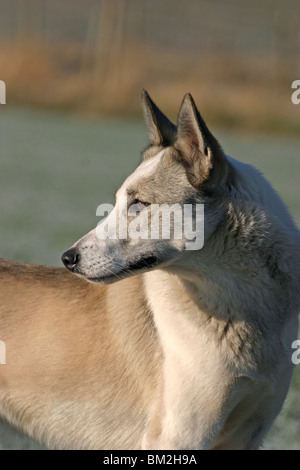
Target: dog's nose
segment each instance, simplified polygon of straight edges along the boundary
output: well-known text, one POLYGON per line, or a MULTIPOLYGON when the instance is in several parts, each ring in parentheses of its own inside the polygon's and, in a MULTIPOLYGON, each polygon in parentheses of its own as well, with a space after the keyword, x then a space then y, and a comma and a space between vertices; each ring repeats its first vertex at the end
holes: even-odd
POLYGON ((63 253, 62 258, 61 258, 63 263, 68 269, 72 270, 78 263, 80 259, 80 255, 77 249, 76 248, 72 248, 63 253))

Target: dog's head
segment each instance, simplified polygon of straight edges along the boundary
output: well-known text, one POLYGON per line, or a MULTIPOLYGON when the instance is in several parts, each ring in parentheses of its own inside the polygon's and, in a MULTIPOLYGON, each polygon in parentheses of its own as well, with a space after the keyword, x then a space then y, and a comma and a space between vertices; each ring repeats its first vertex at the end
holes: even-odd
POLYGON ((93 230, 78 241, 62 256, 62 260, 67 268, 91 281, 102 283, 109 283, 150 269, 163 268, 180 264, 188 252, 194 252, 201 249, 205 241, 211 236, 224 213, 222 202, 225 196, 230 171, 229 164, 221 148, 201 117, 190 94, 185 96, 181 105, 176 126, 158 109, 146 91, 142 91, 142 98, 144 113, 149 132, 150 145, 143 153, 141 164, 125 181, 116 194, 116 204, 109 216, 93 230))

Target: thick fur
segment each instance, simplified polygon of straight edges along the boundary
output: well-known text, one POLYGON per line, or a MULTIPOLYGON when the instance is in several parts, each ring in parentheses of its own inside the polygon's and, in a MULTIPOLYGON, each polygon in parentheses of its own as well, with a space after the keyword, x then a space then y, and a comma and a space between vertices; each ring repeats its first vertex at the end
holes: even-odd
POLYGON ((74 274, 62 269, 31 265, 4 260, 0 261, 0 339, 6 342, 7 365, 0 365, 0 415, 52 448, 78 449, 257 449, 281 408, 289 387, 293 369, 291 344, 297 336, 300 301, 299 288, 300 274, 299 233, 280 198, 257 170, 225 156, 217 142, 208 130, 189 94, 185 97, 178 119, 178 131, 157 108, 145 92, 143 99, 151 146, 144 152, 142 165, 124 183, 119 192, 143 201, 175 203, 200 202, 205 204, 205 243, 200 251, 187 251, 176 241, 128 241, 126 245, 97 239, 94 230, 73 245, 81 257, 74 274), (152 269, 128 269, 145 254, 157 256, 161 263, 152 269))

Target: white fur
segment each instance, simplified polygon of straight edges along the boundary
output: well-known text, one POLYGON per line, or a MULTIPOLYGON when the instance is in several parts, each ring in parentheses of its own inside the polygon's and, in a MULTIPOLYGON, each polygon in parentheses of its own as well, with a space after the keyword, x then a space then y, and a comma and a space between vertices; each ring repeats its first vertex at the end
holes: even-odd
POLYGON ((155 173, 156 169, 160 162, 167 149, 167 148, 161 150, 158 154, 152 157, 141 163, 133 173, 127 178, 118 192, 118 195, 126 195, 126 189, 131 185, 132 185, 141 178, 144 178, 145 176, 149 176, 155 173))

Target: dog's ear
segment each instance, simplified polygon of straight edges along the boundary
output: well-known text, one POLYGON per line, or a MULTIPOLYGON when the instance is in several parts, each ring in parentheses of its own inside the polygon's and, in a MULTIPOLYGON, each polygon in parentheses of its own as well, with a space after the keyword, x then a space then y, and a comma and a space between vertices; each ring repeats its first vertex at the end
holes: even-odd
POLYGON ((228 171, 226 158, 219 144, 207 127, 197 108, 191 95, 186 93, 178 115, 177 130, 178 128, 177 137, 174 147, 179 151, 180 158, 185 166, 190 183, 197 188, 206 181, 216 181, 220 182, 226 179, 228 171))
POLYGON ((148 129, 150 143, 153 145, 164 146, 169 146, 174 143, 176 136, 177 131, 176 127, 160 110, 155 104, 150 97, 148 93, 144 90, 142 90, 142 102, 145 119, 148 129))

